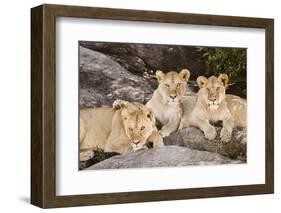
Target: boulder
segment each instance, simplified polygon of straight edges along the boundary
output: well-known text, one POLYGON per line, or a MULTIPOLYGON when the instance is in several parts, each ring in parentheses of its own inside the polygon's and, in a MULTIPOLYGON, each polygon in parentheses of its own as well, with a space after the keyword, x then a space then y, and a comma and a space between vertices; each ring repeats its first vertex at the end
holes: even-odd
POLYGON ((247 140, 246 135, 246 128, 235 128, 232 133, 232 138, 230 142, 225 143, 220 141, 218 137, 221 129, 221 127, 216 126, 217 134, 218 135, 216 139, 212 141, 206 140, 203 133, 200 129, 193 127, 186 128, 175 132, 169 136, 164 138, 165 145, 174 145, 186 147, 193 149, 212 152, 216 152, 233 159, 239 159, 246 162, 246 144, 247 140))
POLYGON ((80 107, 98 107, 104 105, 111 106, 114 100, 121 99, 129 101, 133 101, 141 103, 146 103, 150 99, 153 89, 147 80, 143 77, 135 75, 129 72, 118 63, 108 56, 98 52, 82 47, 80 47, 80 72, 79 76, 80 90, 80 107))
POLYGON ((189 148, 177 146, 166 146, 160 148, 145 150, 141 150, 127 154, 119 155, 110 158, 93 165, 86 169, 88 170, 103 169, 137 168, 160 167, 192 166, 197 165, 209 165, 228 164, 232 163, 235 164, 242 163, 242 161, 236 160, 232 160, 219 154, 205 151, 194 150, 189 148))
MULTIPOLYGON (((146 73, 150 74, 154 74, 155 71, 159 69, 164 71, 164 72, 173 70, 178 71, 184 68, 190 69, 192 72, 191 79, 196 79, 197 76, 204 74, 207 68, 207 64, 203 59, 203 54, 199 51, 198 47, 193 46, 173 45, 150 45, 144 44, 122 43, 94 42, 81 41, 80 40, 79 45, 80 45, 101 53, 112 56, 117 62, 128 70, 128 71, 137 75, 142 75, 146 73)), ((157 83, 154 80, 154 87, 157 83)))

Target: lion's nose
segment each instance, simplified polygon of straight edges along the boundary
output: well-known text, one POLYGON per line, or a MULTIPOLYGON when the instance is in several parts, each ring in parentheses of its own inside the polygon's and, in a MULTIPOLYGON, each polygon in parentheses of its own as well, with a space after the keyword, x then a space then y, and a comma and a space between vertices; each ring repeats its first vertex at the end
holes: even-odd
POLYGON ((170 95, 171 98, 174 99, 176 98, 176 95, 170 95))
POLYGON ((140 140, 133 140, 133 142, 136 146, 137 145, 140 143, 140 140))
POLYGON ((215 100, 216 102, 216 98, 214 97, 210 98, 210 100, 214 102, 215 100))

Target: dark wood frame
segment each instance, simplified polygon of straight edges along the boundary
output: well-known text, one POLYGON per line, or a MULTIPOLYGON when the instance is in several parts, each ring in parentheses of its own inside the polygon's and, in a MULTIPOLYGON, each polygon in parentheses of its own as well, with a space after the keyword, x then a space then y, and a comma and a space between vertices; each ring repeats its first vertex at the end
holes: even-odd
POLYGON ((274 193, 274 19, 240 17, 175 13, 118 9, 101 8, 55 5, 42 5, 31 9, 31 115, 31 203, 42 208, 74 206, 106 204, 157 201, 228 196, 274 193), (266 35, 266 117, 266 135, 265 139, 266 143, 266 169, 265 184, 236 186, 228 186, 188 189, 178 189, 150 191, 112 193, 81 195, 56 196, 56 66, 56 43, 55 39, 56 35, 56 17, 69 17, 103 19, 135 21, 170 23, 236 27, 259 28, 265 29, 266 35))

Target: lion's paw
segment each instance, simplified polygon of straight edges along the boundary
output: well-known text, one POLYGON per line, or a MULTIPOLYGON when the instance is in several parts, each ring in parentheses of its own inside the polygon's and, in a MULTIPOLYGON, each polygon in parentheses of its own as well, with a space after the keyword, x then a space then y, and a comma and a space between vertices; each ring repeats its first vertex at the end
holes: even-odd
POLYGON ((221 141, 224 142, 229 142, 231 139, 231 134, 226 128, 222 128, 220 135, 221 141))
POLYGON ((135 147, 133 148, 133 152, 136 152, 142 150, 148 150, 148 148, 145 144, 145 146, 139 147, 135 147))
POLYGON ((94 157, 94 152, 92 151, 84 151, 86 152, 81 152, 80 155, 80 161, 83 162, 81 161, 86 161, 94 157))
POLYGON ((204 134, 206 138, 206 139, 210 140, 214 140, 216 138, 217 134, 216 129, 212 126, 213 127, 209 127, 207 130, 207 131, 204 132, 204 134))
POLYGON ((170 131, 169 131, 166 129, 161 129, 159 132, 159 133, 163 138, 169 136, 170 135, 170 131))
POLYGON ((185 122, 181 121, 179 126, 178 129, 179 130, 181 130, 188 127, 188 124, 185 122))
POLYGON ((127 104, 129 102, 119 99, 118 99, 114 101, 112 105, 114 109, 119 109, 127 104))
POLYGON ((162 137, 160 140, 155 143, 153 143, 153 148, 157 148, 164 147, 164 143, 162 137))

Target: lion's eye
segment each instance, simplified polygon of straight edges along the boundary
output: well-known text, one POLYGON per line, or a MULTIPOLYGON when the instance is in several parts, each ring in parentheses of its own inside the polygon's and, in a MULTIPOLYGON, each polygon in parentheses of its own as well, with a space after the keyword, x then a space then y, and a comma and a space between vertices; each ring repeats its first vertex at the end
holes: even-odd
POLYGON ((165 84, 166 87, 169 88, 169 84, 165 84))
POLYGON ((144 130, 145 128, 145 126, 143 126, 142 125, 141 130, 144 130))
POLYGON ((181 87, 181 83, 179 83, 178 82, 177 87, 181 87))
POLYGON ((132 128, 128 128, 130 132, 131 131, 132 133, 133 129, 132 128))

